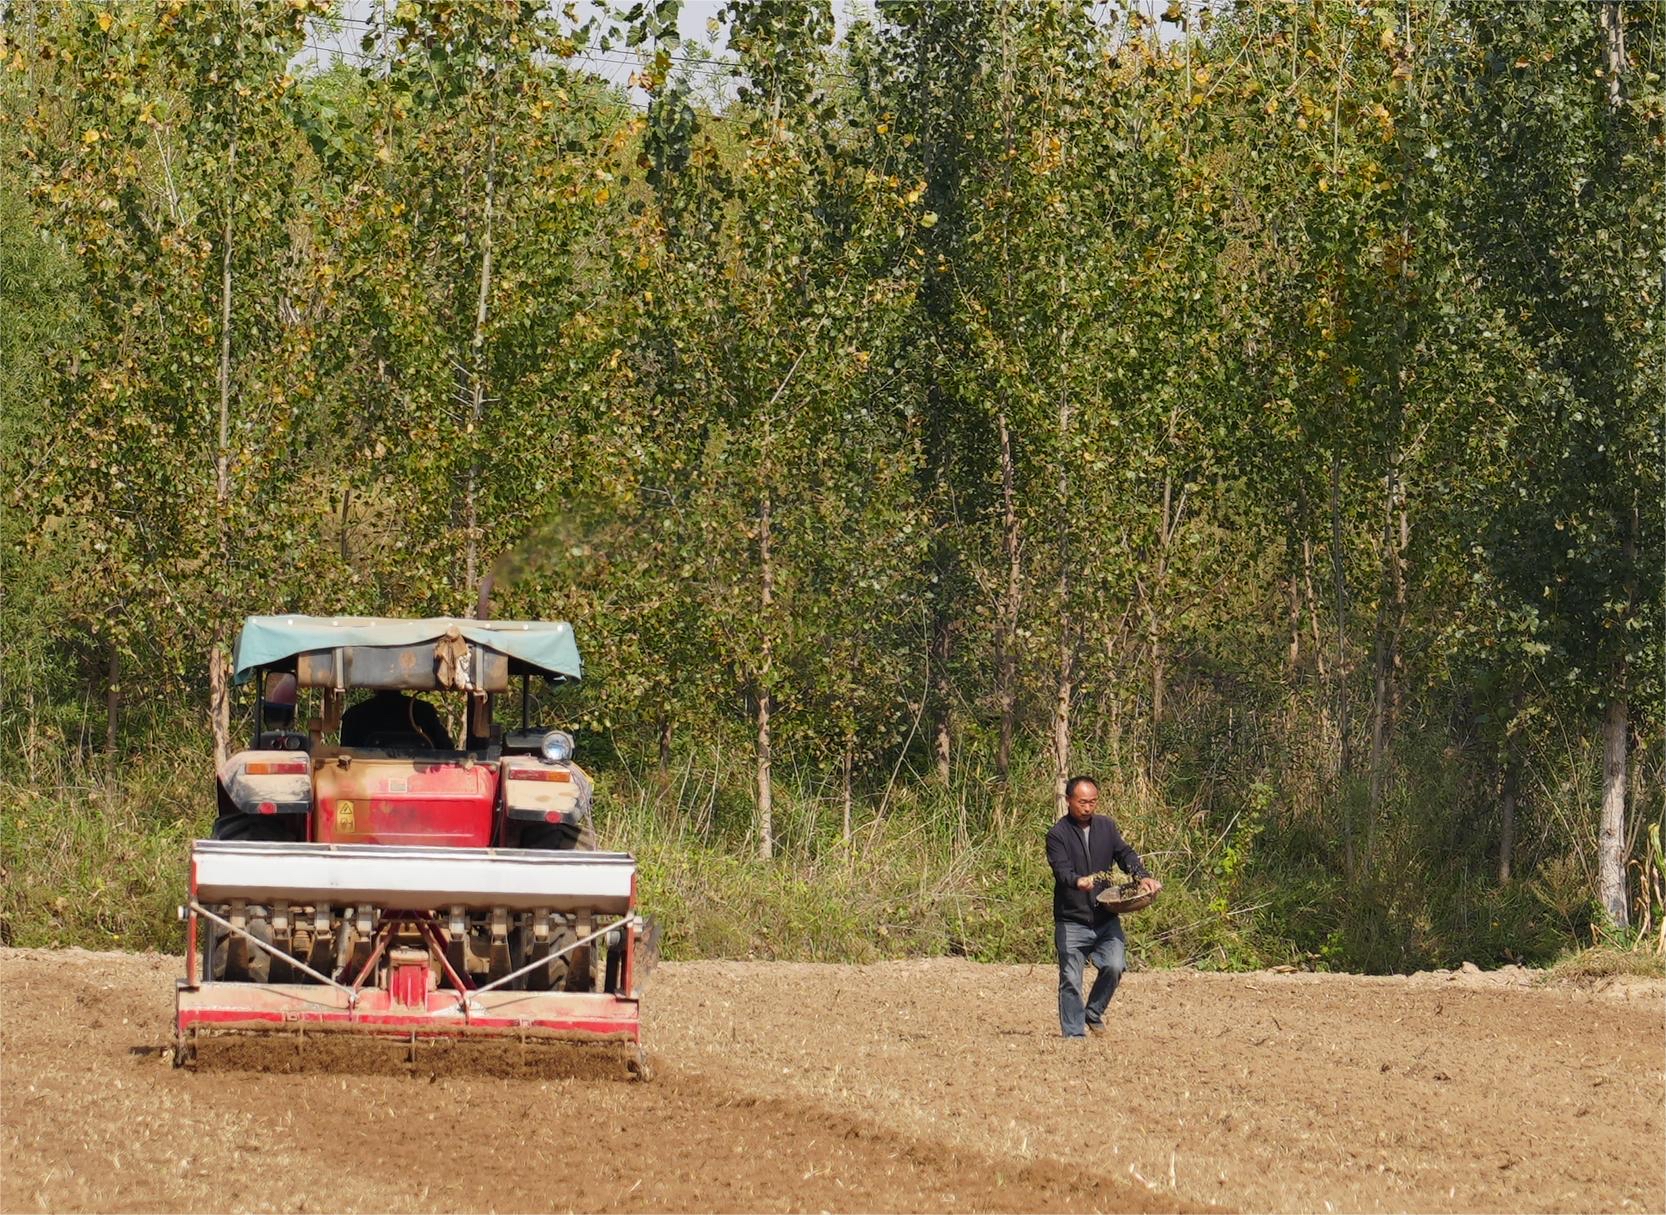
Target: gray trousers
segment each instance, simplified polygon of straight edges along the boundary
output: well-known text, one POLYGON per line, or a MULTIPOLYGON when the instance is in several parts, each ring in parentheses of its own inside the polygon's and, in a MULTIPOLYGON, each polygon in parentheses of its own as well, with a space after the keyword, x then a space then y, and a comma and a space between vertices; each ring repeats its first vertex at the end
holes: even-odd
POLYGON ((1065 1037, 1085 1037, 1086 1024, 1099 1024, 1125 969, 1126 939, 1118 917, 1113 916, 1098 929, 1072 921, 1055 920, 1055 944, 1059 965, 1058 1003, 1061 1031, 1065 1037), (1090 961, 1097 969, 1095 980, 1084 1004, 1082 989, 1084 965, 1090 961))

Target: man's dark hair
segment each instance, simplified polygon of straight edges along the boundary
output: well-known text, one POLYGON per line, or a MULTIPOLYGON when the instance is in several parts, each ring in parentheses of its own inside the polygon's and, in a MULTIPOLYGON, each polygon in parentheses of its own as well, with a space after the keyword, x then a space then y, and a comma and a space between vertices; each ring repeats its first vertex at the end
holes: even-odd
POLYGON ((1065 794, 1067 801, 1073 796, 1079 785, 1090 784, 1097 790, 1100 786, 1095 778, 1085 775, 1075 775, 1068 780, 1065 787, 1065 794))

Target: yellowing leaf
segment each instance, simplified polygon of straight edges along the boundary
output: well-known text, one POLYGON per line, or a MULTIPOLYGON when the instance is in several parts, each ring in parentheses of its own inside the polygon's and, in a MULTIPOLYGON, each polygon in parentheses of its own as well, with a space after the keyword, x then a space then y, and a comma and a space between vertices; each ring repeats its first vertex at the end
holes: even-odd
POLYGON ((82 141, 84 145, 92 145, 97 143, 101 139, 101 134, 96 128, 90 128, 85 130, 82 136, 82 141))
POLYGON ((108 32, 113 24, 113 16, 107 9, 99 12, 96 19, 101 31, 108 32))
POLYGON ((927 228, 932 228, 938 223, 938 215, 934 212, 926 212, 920 219, 921 226, 927 228))

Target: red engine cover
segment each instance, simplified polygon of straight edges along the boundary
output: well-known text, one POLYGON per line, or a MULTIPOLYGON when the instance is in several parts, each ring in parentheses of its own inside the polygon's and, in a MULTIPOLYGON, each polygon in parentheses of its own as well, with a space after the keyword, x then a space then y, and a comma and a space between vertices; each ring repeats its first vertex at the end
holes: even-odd
POLYGON ((492 844, 498 779, 497 765, 355 758, 345 768, 332 758, 321 759, 315 773, 315 803, 312 840, 325 843, 377 843, 484 848, 492 844))

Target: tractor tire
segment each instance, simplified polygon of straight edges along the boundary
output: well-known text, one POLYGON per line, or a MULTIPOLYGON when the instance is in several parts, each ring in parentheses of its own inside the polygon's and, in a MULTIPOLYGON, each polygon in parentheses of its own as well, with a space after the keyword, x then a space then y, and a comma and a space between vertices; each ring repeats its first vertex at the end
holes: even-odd
POLYGON ((592 991, 595 985, 593 955, 594 943, 579 947, 568 955, 572 960, 563 990, 575 992, 585 992, 592 991))
MULTIPOLYGON (((271 981, 272 959, 271 955, 244 941, 239 940, 229 931, 210 923, 208 932, 207 971, 211 978, 218 981, 267 983, 271 981)), ((248 910, 247 931, 263 943, 270 944, 272 940, 270 920, 265 908, 251 906, 248 910)))
MULTIPOLYGON (((583 951, 570 951, 551 959, 546 966, 535 968, 524 977, 525 989, 531 991, 559 991, 567 989, 577 954, 583 951)), ((522 923, 520 930, 522 936, 520 956, 523 960, 522 964, 564 948, 576 940, 576 935, 570 926, 564 924, 557 927, 548 942, 540 943, 533 941, 530 924, 522 923)))

